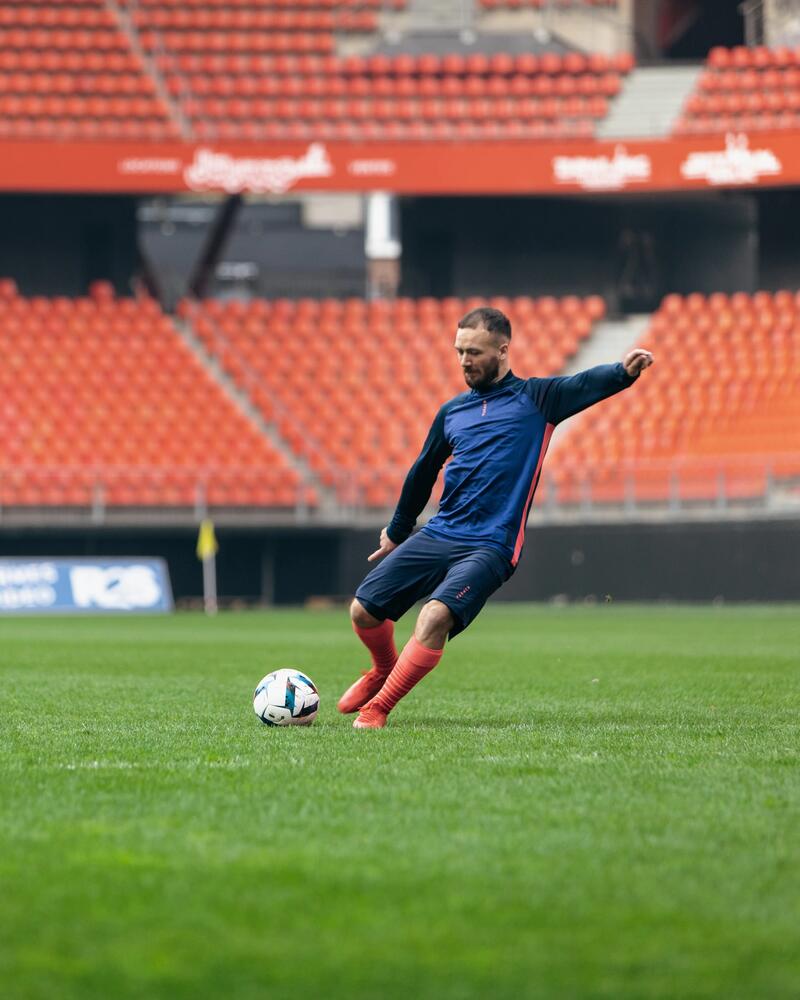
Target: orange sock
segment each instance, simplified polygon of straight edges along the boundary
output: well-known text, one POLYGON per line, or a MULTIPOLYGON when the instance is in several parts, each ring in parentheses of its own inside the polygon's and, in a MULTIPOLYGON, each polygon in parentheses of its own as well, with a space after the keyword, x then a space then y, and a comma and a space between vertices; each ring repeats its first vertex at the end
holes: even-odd
POLYGON ((427 674, 436 666, 441 658, 443 651, 425 647, 412 635, 403 650, 397 662, 374 701, 382 710, 388 713, 396 704, 403 697, 427 674))
POLYGON ((394 624, 390 619, 386 619, 379 626, 371 628, 363 628, 352 622, 354 631, 370 652, 374 669, 381 674, 388 675, 397 661, 398 655, 394 641, 394 624))

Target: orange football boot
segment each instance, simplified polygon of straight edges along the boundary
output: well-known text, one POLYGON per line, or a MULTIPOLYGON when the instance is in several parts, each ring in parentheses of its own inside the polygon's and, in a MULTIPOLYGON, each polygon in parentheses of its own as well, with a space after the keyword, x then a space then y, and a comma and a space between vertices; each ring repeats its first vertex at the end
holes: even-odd
POLYGON ((363 672, 362 676, 342 695, 337 705, 338 711, 344 714, 349 714, 358 711, 380 691, 388 674, 380 672, 374 667, 368 671, 363 672))
POLYGON ((379 729, 385 726, 388 714, 378 705, 373 700, 362 707, 358 715, 353 724, 353 728, 358 729, 379 729))

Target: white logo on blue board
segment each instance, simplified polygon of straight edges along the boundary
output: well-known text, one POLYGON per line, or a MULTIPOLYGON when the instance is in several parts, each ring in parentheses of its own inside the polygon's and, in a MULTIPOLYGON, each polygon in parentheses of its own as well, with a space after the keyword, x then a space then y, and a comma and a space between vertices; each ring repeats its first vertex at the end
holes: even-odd
POLYGON ((162 600, 162 589, 154 569, 145 565, 107 567, 89 566, 74 567, 70 569, 70 579, 75 605, 80 608, 90 608, 95 607, 107 610, 124 610, 145 609, 156 605, 162 600))
POLYGON ((18 609, 47 608, 55 604, 56 600, 55 584, 58 578, 57 570, 52 563, 7 563, 0 565, 0 610, 13 611, 18 609))

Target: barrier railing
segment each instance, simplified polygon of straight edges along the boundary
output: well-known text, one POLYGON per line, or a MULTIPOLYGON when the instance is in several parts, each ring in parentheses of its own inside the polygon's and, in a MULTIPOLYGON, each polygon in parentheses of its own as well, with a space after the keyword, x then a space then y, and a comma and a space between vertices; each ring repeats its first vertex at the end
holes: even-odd
POLYGON ((659 508, 672 512, 704 507, 718 510, 746 506, 763 509, 800 505, 800 455, 793 453, 777 453, 772 455, 710 456, 686 456, 657 460, 630 460, 588 465, 558 466, 543 473, 536 501, 548 514, 563 508, 590 512, 599 509, 620 508, 626 512, 659 508))

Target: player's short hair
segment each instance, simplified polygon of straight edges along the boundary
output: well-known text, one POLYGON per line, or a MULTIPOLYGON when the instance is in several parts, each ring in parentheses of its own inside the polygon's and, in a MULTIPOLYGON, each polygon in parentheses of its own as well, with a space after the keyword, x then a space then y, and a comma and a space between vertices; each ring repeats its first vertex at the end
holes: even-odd
POLYGON ((510 340, 512 334, 510 321, 500 310, 490 307, 479 307, 467 313, 458 323, 458 327, 462 329, 478 329, 482 327, 488 332, 495 335, 504 337, 510 340))

